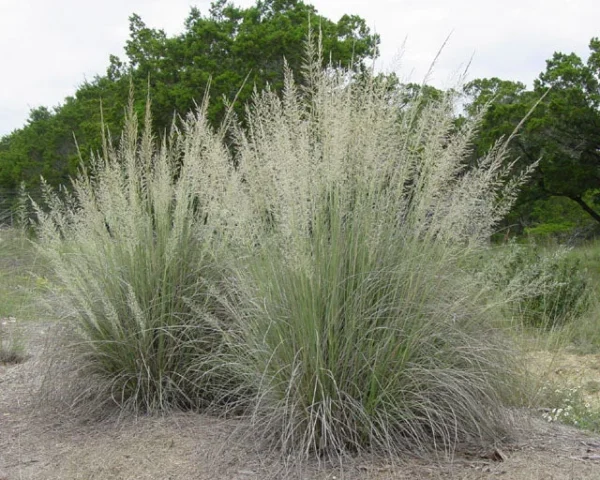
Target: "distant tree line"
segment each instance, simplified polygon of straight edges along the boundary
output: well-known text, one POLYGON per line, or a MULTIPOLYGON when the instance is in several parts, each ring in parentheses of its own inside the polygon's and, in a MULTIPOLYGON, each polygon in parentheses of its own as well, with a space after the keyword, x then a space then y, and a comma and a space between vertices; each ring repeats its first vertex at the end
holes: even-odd
MULTIPOLYGON (((73 95, 55 108, 40 107, 32 110, 25 126, 0 139, 0 192, 16 192, 21 181, 36 191, 41 175, 52 185, 64 184, 76 171, 80 162, 101 148, 101 118, 112 137, 120 134, 131 83, 138 96, 136 110, 143 111, 146 91, 151 94, 154 131, 162 135, 169 129, 176 116, 190 111, 209 88, 211 98, 208 119, 216 124, 222 119, 229 102, 234 101, 235 112, 243 118, 243 106, 256 88, 282 89, 285 62, 295 72, 303 71, 306 37, 311 26, 321 32, 325 61, 360 71, 366 68, 366 61, 378 53, 379 37, 371 33, 363 18, 346 14, 336 22, 319 15, 315 8, 298 0, 259 0, 254 6, 243 8, 218 0, 204 16, 196 7, 191 9, 181 34, 169 37, 164 31, 148 28, 138 15, 130 16, 130 35, 125 47, 126 59, 111 56, 106 73, 82 84, 73 95)), ((510 135, 526 115, 531 114, 511 143, 510 160, 524 167, 541 158, 540 164, 505 223, 514 232, 544 235, 571 234, 581 229, 600 230, 600 40, 595 38, 590 41, 590 55, 586 62, 574 54, 555 53, 530 90, 523 83, 497 78, 475 79, 462 87, 464 109, 456 118, 457 127, 466 118, 485 113, 473 150, 474 161, 503 137, 510 135)), ((445 94, 432 86, 402 85, 407 95, 420 95, 434 101, 445 94)))
POLYGON ((555 53, 546 63, 546 70, 539 75, 530 90, 522 83, 497 78, 477 79, 467 84, 463 89, 467 99, 464 115, 476 115, 481 108, 487 107, 475 147, 475 152, 481 154, 491 147, 500 137, 510 135, 526 115, 532 112, 511 143, 511 161, 516 160, 524 165, 540 160, 539 165, 506 223, 515 226, 518 231, 541 234, 572 233, 579 228, 587 226, 592 231, 597 231, 600 223, 600 40, 594 37, 589 44, 590 53, 586 62, 575 54, 555 53))
POLYGON ((131 82, 138 97, 136 109, 143 112, 146 91, 151 93, 154 132, 162 134, 170 128, 176 113, 185 114, 201 101, 207 88, 210 88, 211 104, 207 115, 215 124, 223 117, 226 103, 234 100, 239 115, 256 87, 260 92, 267 84, 278 91, 283 85, 284 61, 295 73, 303 69, 306 35, 310 28, 321 32, 323 50, 327 55, 326 61, 359 70, 365 67, 364 60, 377 54, 379 37, 371 33, 364 20, 358 16, 344 15, 336 23, 320 15, 315 8, 298 0, 261 0, 254 6, 245 9, 217 0, 206 15, 192 7, 181 34, 169 38, 164 31, 148 28, 138 15, 130 16, 130 36, 125 46, 126 60, 112 55, 106 73, 82 84, 74 95, 55 108, 40 107, 32 110, 25 126, 0 139, 0 187, 14 192, 22 181, 31 187, 39 186, 40 174, 51 184, 65 183, 76 172, 80 157, 88 160, 90 153, 101 148, 101 117, 108 131, 114 136, 120 135, 131 82))

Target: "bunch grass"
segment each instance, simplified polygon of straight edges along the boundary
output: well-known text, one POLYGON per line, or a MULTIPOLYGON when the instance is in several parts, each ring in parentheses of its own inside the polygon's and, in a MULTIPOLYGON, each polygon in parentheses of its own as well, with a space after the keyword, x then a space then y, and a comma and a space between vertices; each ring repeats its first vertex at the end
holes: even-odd
POLYGON ((496 322, 502 301, 490 294, 491 286, 464 268, 475 256, 487 254, 487 239, 514 199, 517 188, 529 172, 514 176, 505 161, 505 143, 500 143, 474 166, 469 167, 470 142, 478 123, 468 123, 457 130, 453 122, 451 95, 429 103, 420 98, 406 108, 399 108, 399 92, 371 76, 356 78, 348 71, 317 68, 320 50, 308 48, 308 62, 300 86, 288 71, 282 96, 270 91, 257 93, 247 110, 248 128, 235 130, 236 148, 251 229, 244 237, 251 238, 255 253, 234 272, 237 303, 230 306, 233 321, 223 336, 228 346, 224 360, 254 395, 250 416, 253 424, 281 450, 302 455, 332 455, 365 449, 384 452, 435 447, 450 451, 459 441, 493 441, 503 437, 510 425, 502 410, 509 400, 505 394, 517 388, 515 360, 496 322))
MULTIPOLYGON (((90 396, 138 411, 149 412, 181 408, 200 408, 212 402, 210 380, 197 370, 199 362, 218 346, 217 334, 209 319, 217 311, 210 308, 211 291, 218 282, 219 270, 214 261, 213 238, 215 234, 211 209, 219 186, 213 189, 199 173, 210 169, 210 159, 224 154, 224 148, 212 130, 191 114, 184 127, 196 130, 185 135, 174 129, 171 136, 158 145, 150 131, 150 107, 148 103, 144 130, 140 132, 131 99, 125 130, 116 149, 106 137, 102 154, 93 158, 90 167, 74 179, 71 191, 57 192, 44 184, 44 205, 36 205, 38 249, 52 265, 56 279, 55 290, 62 299, 62 314, 72 320, 74 331, 69 345, 77 365, 77 376, 88 379, 81 391, 75 392, 72 402, 89 401, 90 396)), ((206 104, 198 108, 198 118, 204 118, 206 104)))
POLYGON ((103 153, 74 181, 71 195, 46 190, 46 206, 37 206, 39 248, 54 268, 77 334, 74 349, 83 374, 115 403, 146 411, 224 404, 228 409, 242 408, 256 428, 280 450, 301 455, 334 455, 365 449, 390 453, 407 448, 452 448, 460 441, 493 441, 506 435, 510 424, 503 410, 515 381, 514 358, 501 331, 495 328, 499 300, 490 301, 491 286, 463 267, 488 251, 487 242, 496 224, 509 209, 527 172, 516 176, 506 161, 506 143, 500 142, 475 165, 469 162, 476 121, 455 127, 452 95, 428 103, 421 97, 405 106, 403 93, 367 71, 360 75, 331 67, 323 69, 319 44, 308 38, 306 64, 299 84, 287 69, 284 92, 256 92, 242 123, 231 117, 217 132, 206 123, 207 100, 158 146, 147 127, 140 135, 132 106, 117 150, 107 138, 103 153))

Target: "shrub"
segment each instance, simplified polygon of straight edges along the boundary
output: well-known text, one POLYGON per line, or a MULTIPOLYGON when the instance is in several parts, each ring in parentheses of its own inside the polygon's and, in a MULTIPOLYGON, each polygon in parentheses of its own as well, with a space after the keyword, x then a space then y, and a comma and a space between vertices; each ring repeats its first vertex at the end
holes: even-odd
POLYGON ((564 222, 560 223, 548 223, 537 225, 534 227, 526 227, 524 230, 525 235, 530 238, 539 241, 544 241, 548 242, 553 239, 567 239, 575 229, 576 225, 572 222, 564 222))
POLYGON ((488 281, 495 284, 497 289, 503 291, 503 296, 509 300, 508 305, 514 314, 528 326, 548 328, 560 327, 582 316, 589 308, 591 291, 589 279, 579 259, 568 256, 568 249, 563 248, 544 250, 534 245, 521 245, 514 243, 506 248, 502 249, 487 268, 488 281))

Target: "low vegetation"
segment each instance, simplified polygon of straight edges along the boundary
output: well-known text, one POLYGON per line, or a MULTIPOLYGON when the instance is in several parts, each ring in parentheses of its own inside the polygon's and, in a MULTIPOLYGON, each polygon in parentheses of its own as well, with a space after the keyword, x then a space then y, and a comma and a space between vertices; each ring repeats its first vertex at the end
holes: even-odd
POLYGON ((498 248, 496 254, 490 255, 490 261, 484 262, 482 272, 488 282, 509 299, 507 306, 507 314, 516 317, 523 327, 542 328, 548 330, 566 327, 579 320, 589 311, 592 298, 592 283, 580 259, 573 256, 570 249, 563 247, 554 247, 542 248, 534 244, 521 244, 512 242, 498 248))
POLYGON ((18 363, 26 359, 26 354, 21 336, 19 332, 19 325, 38 312, 36 304, 40 301, 36 291, 40 286, 32 272, 39 269, 35 268, 36 259, 32 252, 32 247, 28 240, 20 231, 7 228, 0 227, 0 364, 9 363, 18 363))

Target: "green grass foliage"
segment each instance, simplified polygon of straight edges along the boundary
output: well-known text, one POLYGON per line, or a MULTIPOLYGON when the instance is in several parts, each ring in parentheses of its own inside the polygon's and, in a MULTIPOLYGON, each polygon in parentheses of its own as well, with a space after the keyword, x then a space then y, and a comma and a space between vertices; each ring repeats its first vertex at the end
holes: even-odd
POLYGON ((304 453, 370 449, 383 452, 400 448, 423 448, 439 441, 438 447, 450 448, 455 439, 472 437, 489 440, 504 433, 503 389, 509 389, 510 351, 485 319, 494 312, 477 303, 478 285, 456 267, 457 260, 447 250, 397 235, 382 236, 376 244, 369 240, 369 230, 358 219, 344 222, 336 214, 327 224, 328 235, 318 232, 309 242, 315 249, 300 269, 279 253, 268 250, 255 258, 243 282, 246 287, 236 331, 231 333, 229 361, 257 396, 252 419, 264 435, 286 450, 304 453))
POLYGON ((42 289, 43 277, 37 276, 44 271, 39 264, 30 242, 24 233, 20 230, 0 226, 0 363, 17 363, 23 361, 27 356, 21 330, 23 323, 36 318, 41 310, 39 298, 39 294, 42 289))

